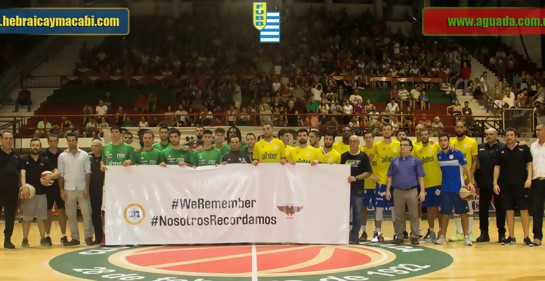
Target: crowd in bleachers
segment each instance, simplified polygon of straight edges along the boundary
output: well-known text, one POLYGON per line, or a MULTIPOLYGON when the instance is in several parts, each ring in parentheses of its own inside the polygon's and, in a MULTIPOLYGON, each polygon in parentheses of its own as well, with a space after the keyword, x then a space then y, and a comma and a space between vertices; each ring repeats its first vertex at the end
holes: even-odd
MULTIPOLYGON (((150 125, 223 125, 234 123, 240 125, 270 122, 279 126, 324 125, 337 123, 374 127, 380 133, 381 124, 392 123, 398 127, 409 129, 411 121, 388 115, 414 111, 427 109, 430 105, 426 93, 428 85, 406 84, 411 96, 398 98, 396 90, 392 90, 392 105, 388 108, 373 111, 369 100, 365 105, 358 91, 372 86, 387 89, 392 87, 391 82, 379 82, 373 85, 361 78, 365 75, 396 77, 439 77, 450 80, 455 74, 455 45, 448 39, 423 37, 417 27, 406 36, 401 30, 391 31, 383 21, 375 19, 369 10, 358 17, 349 17, 344 10, 336 14, 310 9, 305 15, 283 13, 282 30, 282 43, 276 45, 260 44, 255 29, 244 21, 233 20, 232 15, 217 16, 217 21, 211 22, 202 17, 189 15, 176 19, 151 18, 134 21, 139 31, 124 38, 109 38, 101 45, 94 48, 82 46, 79 61, 75 67, 74 75, 161 75, 174 78, 160 82, 161 86, 172 93, 170 110, 164 105, 158 106, 156 93, 134 93, 134 108, 124 108, 130 113, 165 113, 165 119, 147 120, 150 125), (312 114, 301 118, 290 114, 312 114), (219 118, 213 114, 229 114, 224 118, 219 118), (343 76, 349 78, 337 80, 332 76, 343 76), (341 114, 334 119, 327 114, 341 114), (369 113, 377 117, 364 117, 369 113)), ((112 106, 107 113, 117 113, 112 106)), ((130 87, 136 82, 132 81, 126 85, 130 87)))

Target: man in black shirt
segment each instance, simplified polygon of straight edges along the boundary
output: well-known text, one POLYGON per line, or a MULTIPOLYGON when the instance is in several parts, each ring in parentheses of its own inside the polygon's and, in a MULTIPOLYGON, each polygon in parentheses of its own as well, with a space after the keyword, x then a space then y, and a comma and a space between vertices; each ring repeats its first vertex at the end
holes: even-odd
POLYGON ((19 192, 26 183, 25 179, 21 176, 22 162, 20 158, 12 148, 13 142, 13 134, 5 130, 1 135, 0 158, 0 212, 3 208, 5 218, 4 241, 4 248, 10 249, 14 249, 15 247, 11 240, 14 226, 15 216, 17 210, 18 196, 19 192))
MULTIPOLYGON (((68 243, 68 240, 66 236, 66 223, 65 206, 60 194, 60 188, 57 180, 55 180, 53 184, 46 189, 47 204, 48 214, 48 218, 45 222, 45 235, 49 243, 51 243, 50 233, 51 229, 51 218, 53 214, 53 208, 55 205, 58 215, 59 226, 61 231, 61 244, 64 245, 68 243)), ((63 152, 58 148, 59 140, 59 136, 51 133, 48 137, 48 143, 49 147, 41 155, 46 158, 49 165, 55 169, 57 168, 57 163, 59 155, 63 152)))
POLYGON ((31 198, 24 199, 23 206, 23 236, 22 247, 29 247, 28 235, 29 233, 31 223, 35 217, 36 218, 41 239, 39 244, 42 246, 52 246, 51 240, 45 237, 44 221, 47 219, 47 204, 46 191, 48 187, 42 185, 41 178, 42 173, 46 171, 51 171, 54 173, 45 176, 44 182, 52 182, 60 176, 59 171, 49 164, 48 160, 44 157, 40 155, 41 143, 40 139, 32 139, 30 143, 31 153, 23 161, 23 168, 22 172, 26 179, 27 183, 35 187, 36 191, 35 195, 31 198))
POLYGON ((231 150, 232 151, 226 154, 222 157, 222 164, 241 163, 252 163, 252 160, 248 153, 244 151, 240 151, 241 141, 240 143, 240 139, 238 136, 234 136, 229 139, 229 143, 231 150))
POLYGON ((497 153, 505 147, 504 143, 498 141, 498 134, 497 130, 493 128, 490 128, 485 131, 487 143, 478 144, 478 160, 476 164, 478 168, 478 173, 476 173, 477 182, 479 190, 479 218, 481 235, 476 240, 476 242, 486 242, 490 241, 488 229, 489 224, 488 220, 489 216, 489 210, 492 198, 494 198, 494 202, 496 214, 496 223, 498 230, 498 242, 501 243, 505 238, 505 210, 502 203, 501 194, 498 195, 493 192, 493 176, 497 153))
POLYGON ((362 200, 364 189, 364 180, 372 174, 369 157, 365 153, 360 151, 359 147, 360 141, 357 135, 353 135, 349 137, 349 144, 350 150, 341 155, 341 164, 351 165, 351 173, 347 180, 351 184, 350 201, 352 212, 352 228, 349 237, 349 243, 354 244, 359 243, 359 233, 361 226, 361 216, 362 200))
POLYGON ((98 244, 102 241, 103 235, 102 205, 104 181, 106 173, 100 170, 100 165, 102 157, 102 141, 96 137, 92 142, 90 157, 91 167, 91 175, 89 191, 91 207, 91 217, 95 235, 95 239, 92 244, 98 244))
POLYGON ((516 243, 514 235, 514 211, 517 207, 520 210, 521 222, 524 234, 523 244, 530 247, 535 246, 529 238, 529 216, 528 211, 530 203, 529 198, 529 191, 531 186, 533 169, 532 160, 532 156, 528 147, 518 145, 516 141, 516 131, 513 127, 505 130, 506 147, 499 151, 495 165, 493 181, 494 185, 494 192, 499 195, 502 191, 502 199, 506 210, 507 224, 509 233, 509 237, 502 242, 502 245, 512 245, 516 243))

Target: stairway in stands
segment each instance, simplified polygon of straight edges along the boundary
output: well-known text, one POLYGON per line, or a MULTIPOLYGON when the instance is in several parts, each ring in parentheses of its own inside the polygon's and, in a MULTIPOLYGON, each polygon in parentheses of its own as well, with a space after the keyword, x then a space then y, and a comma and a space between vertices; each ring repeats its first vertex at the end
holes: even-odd
MULTIPOLYGON (((31 72, 31 76, 48 76, 71 75, 73 71, 76 62, 79 61, 79 52, 83 43, 87 44, 88 48, 92 48, 102 42, 107 37, 101 36, 74 36, 70 42, 64 46, 63 50, 59 52, 57 56, 39 66, 31 72)), ((33 105, 30 112, 27 112, 26 107, 20 108, 19 113, 13 113, 14 107, 12 106, 7 106, 1 109, 0 110, 0 116, 12 115, 23 116, 33 116, 35 111, 40 108, 47 98, 53 94, 55 88, 44 88, 44 79, 37 79, 31 78, 29 79, 25 79, 24 84, 28 87, 32 94, 33 105)), ((11 94, 11 99, 16 100, 18 93, 21 89, 14 89, 11 94)))

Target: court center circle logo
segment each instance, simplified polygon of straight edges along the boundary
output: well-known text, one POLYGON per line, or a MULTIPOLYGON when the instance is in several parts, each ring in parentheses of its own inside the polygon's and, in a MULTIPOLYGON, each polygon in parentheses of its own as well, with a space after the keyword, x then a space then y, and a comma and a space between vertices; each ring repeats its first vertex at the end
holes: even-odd
POLYGON ((243 245, 171 246, 143 247, 104 247, 84 249, 60 255, 52 259, 49 264, 56 271, 74 277, 93 280, 213 281, 236 280, 252 280, 257 276, 257 280, 274 281, 332 281, 355 280, 381 280, 404 279, 424 275, 447 267, 454 261, 450 255, 441 251, 425 247, 406 245, 363 243, 358 245, 243 245))

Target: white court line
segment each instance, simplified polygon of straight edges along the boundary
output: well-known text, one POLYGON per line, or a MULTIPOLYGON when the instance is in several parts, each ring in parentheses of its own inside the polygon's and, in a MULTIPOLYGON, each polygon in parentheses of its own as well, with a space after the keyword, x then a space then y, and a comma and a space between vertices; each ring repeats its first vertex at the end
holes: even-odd
POLYGON ((252 281, 258 281, 257 262, 256 244, 252 244, 252 281))

